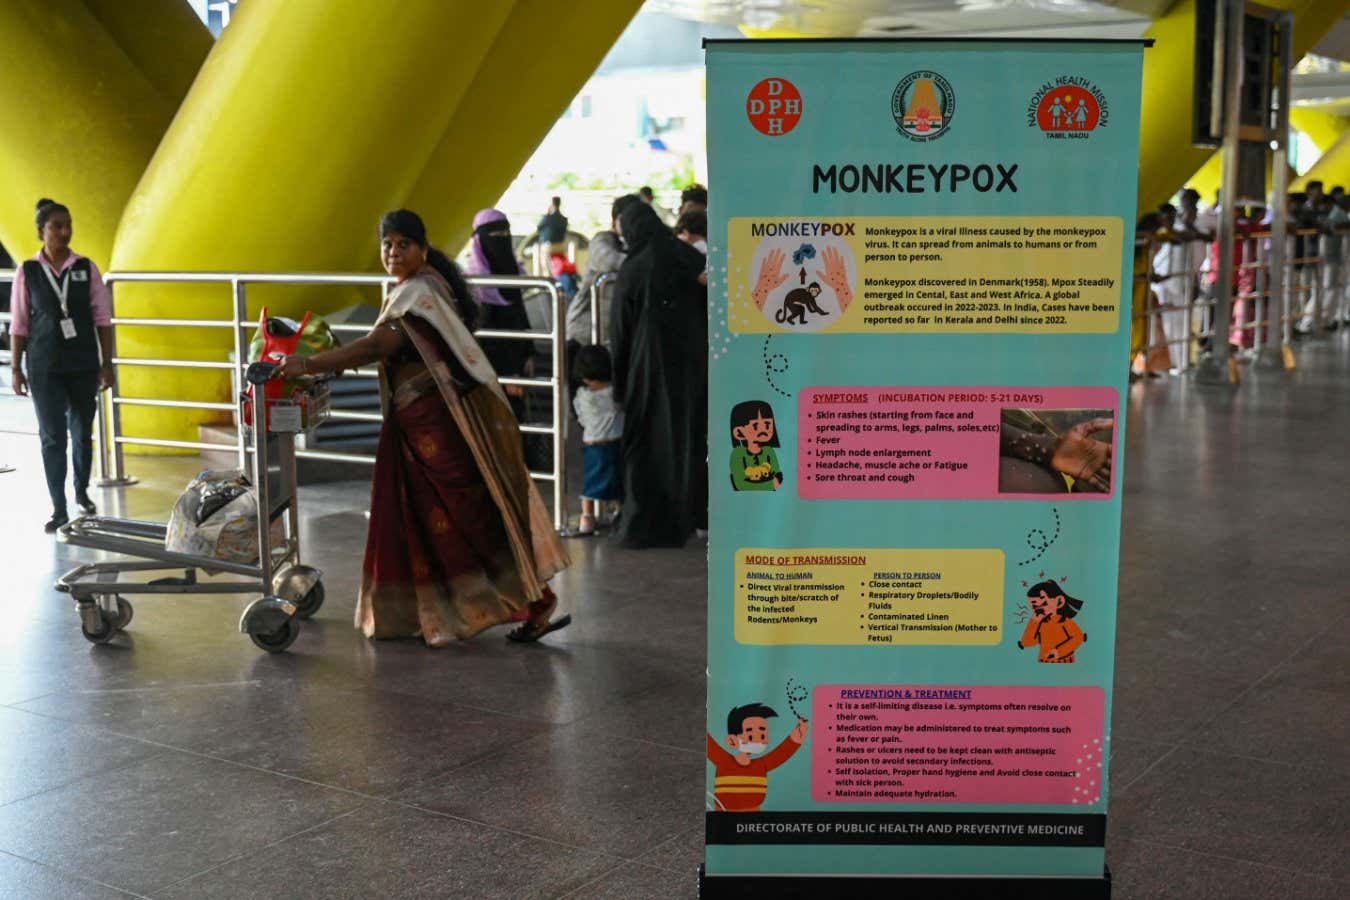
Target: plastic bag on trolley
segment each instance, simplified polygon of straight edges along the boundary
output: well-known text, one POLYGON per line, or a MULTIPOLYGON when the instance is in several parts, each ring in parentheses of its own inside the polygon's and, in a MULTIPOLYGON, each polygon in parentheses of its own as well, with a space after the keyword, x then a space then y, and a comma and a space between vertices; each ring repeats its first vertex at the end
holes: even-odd
MULTIPOLYGON (((243 474, 236 470, 226 471, 204 470, 191 481, 175 503, 167 528, 165 546, 168 551, 247 565, 257 564, 259 560, 257 533, 258 508, 256 494, 243 474)), ((275 522, 271 529, 271 541, 274 547, 282 543, 281 523, 275 522)))
MULTIPOLYGON (((259 325, 249 346, 248 363, 263 361, 278 363, 287 355, 309 356, 338 347, 339 343, 327 322, 321 317, 308 312, 300 322, 284 317, 269 317, 267 309, 262 308, 259 325)), ((309 427, 307 383, 303 378, 284 381, 270 381, 265 384, 265 397, 268 402, 285 401, 294 403, 301 408, 302 427, 309 427)), ((244 404, 244 425, 252 427, 252 410, 251 404, 244 404)), ((253 385, 248 386, 248 397, 252 397, 253 385)))

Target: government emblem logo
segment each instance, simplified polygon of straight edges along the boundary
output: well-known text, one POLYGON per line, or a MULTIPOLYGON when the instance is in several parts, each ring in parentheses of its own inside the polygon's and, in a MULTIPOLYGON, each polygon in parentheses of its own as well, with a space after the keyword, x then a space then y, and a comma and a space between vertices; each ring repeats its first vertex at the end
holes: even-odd
POLYGON ((955 95, 948 81, 936 72, 921 70, 909 74, 899 82, 892 95, 891 110, 899 132, 916 141, 931 141, 941 136, 949 128, 956 108, 955 95))

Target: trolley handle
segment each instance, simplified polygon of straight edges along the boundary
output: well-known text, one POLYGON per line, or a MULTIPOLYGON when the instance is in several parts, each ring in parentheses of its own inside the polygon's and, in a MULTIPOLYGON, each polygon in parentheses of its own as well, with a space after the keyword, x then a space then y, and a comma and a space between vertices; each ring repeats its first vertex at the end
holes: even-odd
POLYGON ((264 361, 258 361, 248 365, 245 374, 246 381, 253 385, 261 385, 270 380, 273 374, 279 367, 276 363, 264 361))

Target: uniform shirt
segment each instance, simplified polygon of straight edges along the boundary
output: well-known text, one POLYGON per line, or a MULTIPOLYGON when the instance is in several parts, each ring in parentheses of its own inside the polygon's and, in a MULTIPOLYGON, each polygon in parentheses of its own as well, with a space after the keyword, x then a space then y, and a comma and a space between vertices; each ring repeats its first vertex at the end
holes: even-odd
MULTIPOLYGON (((12 294, 10 333, 16 336, 27 336, 29 332, 29 299, 23 267, 21 265, 15 272, 12 294)), ((96 265, 90 260, 90 299, 93 321, 96 326, 111 326, 111 295, 96 265)), ((57 271, 48 260, 41 250, 32 259, 38 261, 59 281, 68 269, 84 257, 72 251, 57 271)))

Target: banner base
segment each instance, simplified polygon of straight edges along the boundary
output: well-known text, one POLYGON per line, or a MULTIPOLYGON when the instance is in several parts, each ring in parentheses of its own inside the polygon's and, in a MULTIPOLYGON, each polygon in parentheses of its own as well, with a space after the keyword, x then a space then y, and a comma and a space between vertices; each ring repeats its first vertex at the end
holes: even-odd
POLYGON ((747 897, 771 896, 777 900, 816 900, 823 897, 846 896, 853 900, 893 899, 902 889, 912 896, 925 896, 927 891, 946 900, 1111 900, 1111 876, 1108 867, 1101 877, 1082 878, 1060 877, 870 877, 796 876, 707 876, 700 865, 698 897, 702 900, 743 900, 747 897))

